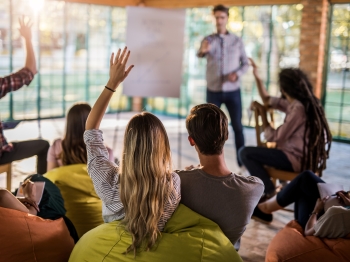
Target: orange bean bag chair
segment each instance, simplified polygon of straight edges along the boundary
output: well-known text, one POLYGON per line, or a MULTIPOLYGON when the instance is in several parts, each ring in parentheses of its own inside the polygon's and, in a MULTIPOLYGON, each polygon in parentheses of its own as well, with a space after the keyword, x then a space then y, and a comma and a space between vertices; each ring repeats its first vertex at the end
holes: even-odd
POLYGON ((350 233, 344 238, 331 239, 312 236, 304 236, 302 227, 298 223, 297 221, 293 220, 286 225, 272 240, 267 249, 265 261, 268 262, 280 262, 284 261, 293 262, 308 261, 306 262, 334 261, 341 262, 350 261, 350 233))
POLYGON ((20 211, 0 207, 0 261, 13 262, 67 262, 74 246, 74 242, 70 235, 63 218, 55 220, 46 220, 36 216, 20 211))

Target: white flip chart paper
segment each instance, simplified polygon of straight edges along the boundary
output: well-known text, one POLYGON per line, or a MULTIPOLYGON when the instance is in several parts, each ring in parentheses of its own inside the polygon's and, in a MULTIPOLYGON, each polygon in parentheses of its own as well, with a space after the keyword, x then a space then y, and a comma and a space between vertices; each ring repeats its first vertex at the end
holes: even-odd
POLYGON ((180 89, 182 81, 182 66, 184 50, 185 10, 181 9, 175 10, 141 7, 127 7, 127 23, 126 44, 131 53, 128 63, 128 65, 134 64, 135 66, 123 84, 123 93, 129 96, 146 97, 173 97, 178 98, 180 95, 180 89))

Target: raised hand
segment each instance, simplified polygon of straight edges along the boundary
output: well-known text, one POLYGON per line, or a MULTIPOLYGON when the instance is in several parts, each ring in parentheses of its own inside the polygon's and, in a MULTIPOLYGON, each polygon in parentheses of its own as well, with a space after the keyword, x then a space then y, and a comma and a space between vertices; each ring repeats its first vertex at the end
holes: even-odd
POLYGON ((200 51, 201 53, 205 53, 204 54, 209 52, 210 50, 210 45, 208 41, 209 40, 203 40, 201 44, 200 51))
POLYGON ((29 18, 27 22, 23 21, 25 20, 23 15, 20 19, 19 17, 19 24, 20 26, 19 31, 22 37, 23 37, 27 40, 31 40, 32 35, 31 32, 32 23, 30 19, 29 18))
POLYGON ((115 57, 114 53, 112 53, 110 60, 110 78, 107 84, 108 87, 114 90, 116 90, 119 84, 124 81, 124 80, 128 75, 134 66, 134 65, 129 66, 127 70, 125 70, 126 66, 126 64, 130 55, 130 51, 127 50, 126 46, 121 53, 121 49, 119 49, 115 57))
POLYGON ((258 68, 253 59, 252 58, 248 58, 250 62, 250 66, 251 65, 253 69, 253 73, 255 77, 258 76, 258 68))

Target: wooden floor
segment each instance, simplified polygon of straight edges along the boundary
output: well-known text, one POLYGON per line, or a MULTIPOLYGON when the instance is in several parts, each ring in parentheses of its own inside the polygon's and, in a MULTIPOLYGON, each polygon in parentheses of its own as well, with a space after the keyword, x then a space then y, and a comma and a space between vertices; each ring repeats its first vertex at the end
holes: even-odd
MULTIPOLYGON (((264 260, 268 245, 277 232, 285 226, 289 221, 293 219, 293 213, 285 211, 279 211, 274 214, 274 219, 272 223, 267 225, 252 220, 248 226, 242 238, 239 253, 244 261, 259 262, 264 260)), ((193 164, 198 164, 198 159, 195 151, 188 143, 184 120, 182 119, 180 123, 176 118, 160 117, 164 124, 167 130, 171 146, 174 169, 181 169, 186 166, 193 164)), ((350 144, 333 143, 332 146, 330 159, 327 163, 327 168, 322 178, 327 182, 345 185, 344 190, 350 190, 350 163, 349 159, 350 155, 350 144)), ((122 144, 122 139, 125 127, 132 113, 122 113, 120 116, 118 132, 116 137, 114 136, 116 122, 115 115, 107 115, 102 122, 101 128, 104 133, 105 143, 113 149, 116 157, 120 157, 122 144)), ((19 139, 23 140, 37 138, 39 133, 38 126, 36 121, 22 123, 14 130, 4 131, 9 141, 14 141, 19 139)), ((42 137, 52 143, 54 139, 62 137, 64 132, 65 124, 64 119, 54 119, 41 121, 41 133, 42 137)), ((35 172, 35 158, 14 162, 12 190, 18 186, 19 182, 23 180, 27 175, 35 172)), ((230 136, 225 146, 225 157, 228 167, 234 172, 238 171, 236 160, 236 154, 234 148, 233 136, 230 129, 230 136)), ((246 145, 255 145, 255 136, 254 129, 246 129, 244 130, 246 141, 246 145)), ((6 183, 5 176, 0 174, 0 187, 5 187, 6 183)))
POLYGON ((238 253, 239 253, 242 258, 244 262, 262 262, 264 261, 267 248, 270 242, 277 232, 285 226, 288 222, 292 220, 294 216, 292 212, 284 211, 279 211, 274 213, 274 219, 272 223, 267 225, 257 221, 253 220, 249 224, 241 240, 241 247, 238 253))

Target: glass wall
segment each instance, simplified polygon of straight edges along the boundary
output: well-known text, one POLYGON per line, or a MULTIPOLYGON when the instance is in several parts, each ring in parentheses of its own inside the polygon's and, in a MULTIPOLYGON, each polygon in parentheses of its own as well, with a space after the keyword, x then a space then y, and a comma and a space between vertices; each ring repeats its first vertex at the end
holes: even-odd
POLYGON ((332 21, 330 31, 328 62, 328 70, 325 94, 325 108, 327 117, 332 133, 336 139, 346 140, 350 142, 350 59, 350 4, 341 4, 332 6, 332 21))
MULTIPOLYGON (((23 65, 25 56, 22 41, 18 33, 18 17, 22 14, 28 15, 33 21, 33 39, 38 61, 39 73, 31 85, 9 95, 0 101, 1 119, 31 119, 63 116, 68 108, 77 101, 86 101, 93 103, 108 78, 108 57, 111 51, 123 46, 125 41, 126 15, 125 8, 121 8, 73 3, 49 0, 2 0, 0 6, 0 74, 4 75, 23 65)), ((229 30, 243 38, 247 54, 255 59, 260 68, 261 74, 271 94, 279 95, 277 85, 277 74, 280 68, 299 65, 299 53, 300 25, 302 5, 230 7, 229 30)), ((205 76, 206 60, 196 58, 196 53, 204 36, 213 33, 215 29, 211 11, 212 7, 187 9, 185 36, 185 50, 183 62, 183 75, 180 99, 149 98, 144 100, 144 107, 148 110, 164 114, 184 117, 193 105, 205 102, 206 85, 205 76)), ((247 109, 252 101, 258 98, 255 83, 250 69, 242 78, 243 124, 249 125, 247 109)), ((130 110, 130 99, 121 95, 119 90, 110 106, 110 111, 130 110)))
MULTIPOLYGON (((87 101, 92 105, 108 79, 109 65, 109 56, 111 51, 123 46, 125 41, 125 28, 126 14, 124 8, 120 8, 94 5, 67 3, 63 1, 25 0, 1 0, 0 5, 0 75, 5 75, 24 66, 25 54, 23 43, 18 31, 18 19, 23 13, 33 21, 32 37, 37 59, 38 73, 29 87, 25 87, 18 91, 12 93, 1 99, 0 110, 2 119, 34 119, 64 116, 68 108, 74 103, 80 101, 87 101)), ((120 94, 122 90, 118 89, 110 105, 109 111, 130 110, 130 99, 120 94)))

